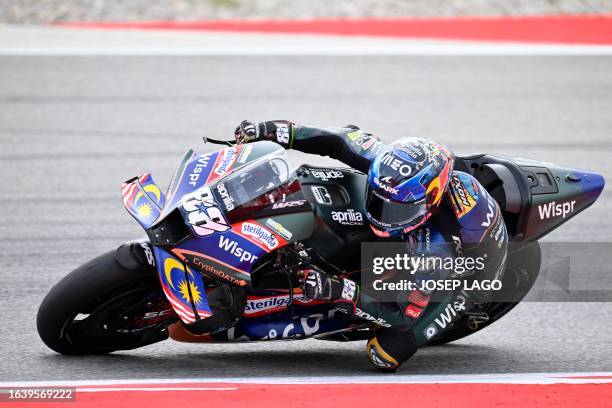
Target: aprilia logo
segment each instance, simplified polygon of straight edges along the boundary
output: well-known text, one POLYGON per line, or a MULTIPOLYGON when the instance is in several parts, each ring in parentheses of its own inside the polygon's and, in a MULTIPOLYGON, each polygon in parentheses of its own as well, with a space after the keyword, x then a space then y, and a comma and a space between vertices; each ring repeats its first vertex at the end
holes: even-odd
POLYGON ((341 171, 337 170, 317 170, 311 169, 311 173, 313 177, 320 179, 323 181, 327 181, 330 179, 344 178, 344 174, 341 171))
POLYGON ((343 212, 341 211, 331 211, 332 219, 338 222, 343 225, 363 225, 363 215, 359 212, 357 212, 352 209, 349 209, 343 212))
POLYGON ((224 183, 221 183, 217 185, 217 190, 224 204, 227 211, 231 211, 235 208, 234 203, 234 198, 230 196, 226 188, 224 183))
POLYGON ((361 318, 375 323, 381 326, 386 327, 391 327, 391 325, 381 318, 376 318, 364 311, 357 307, 355 310, 355 314, 356 316, 361 318))

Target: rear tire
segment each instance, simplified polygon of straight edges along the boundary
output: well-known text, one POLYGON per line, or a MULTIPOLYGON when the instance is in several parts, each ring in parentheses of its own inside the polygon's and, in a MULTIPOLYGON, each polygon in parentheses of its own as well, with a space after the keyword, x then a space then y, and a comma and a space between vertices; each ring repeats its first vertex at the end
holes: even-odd
POLYGON ((518 250, 509 255, 507 266, 502 279, 502 287, 511 289, 508 298, 517 299, 512 302, 491 302, 486 304, 483 311, 487 313, 489 317, 488 321, 476 324, 468 318, 456 323, 454 327, 435 338, 430 341, 428 345, 440 345, 449 343, 463 338, 483 329, 498 320, 505 315, 517 305, 527 294, 534 284, 539 274, 541 261, 541 249, 538 242, 533 242, 518 250))
POLYGON ((104 354, 117 350, 132 349, 164 340, 169 336, 166 327, 145 330, 131 333, 119 333, 104 327, 106 321, 117 318, 122 311, 161 290, 155 271, 148 265, 140 263, 133 258, 126 261, 126 244, 115 251, 108 252, 84 264, 67 275, 52 288, 40 305, 37 317, 37 328, 40 337, 47 346, 58 353, 69 355, 92 354, 104 354), (121 262, 117 261, 121 254, 121 262))

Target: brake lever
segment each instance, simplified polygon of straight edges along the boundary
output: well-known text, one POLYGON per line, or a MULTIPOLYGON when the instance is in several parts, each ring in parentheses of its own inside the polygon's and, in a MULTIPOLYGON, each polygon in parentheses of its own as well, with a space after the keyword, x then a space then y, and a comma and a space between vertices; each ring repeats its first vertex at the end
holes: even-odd
POLYGON ((229 140, 225 141, 211 138, 205 136, 202 138, 204 143, 208 143, 221 145, 232 146, 236 144, 236 141, 234 140, 229 140))

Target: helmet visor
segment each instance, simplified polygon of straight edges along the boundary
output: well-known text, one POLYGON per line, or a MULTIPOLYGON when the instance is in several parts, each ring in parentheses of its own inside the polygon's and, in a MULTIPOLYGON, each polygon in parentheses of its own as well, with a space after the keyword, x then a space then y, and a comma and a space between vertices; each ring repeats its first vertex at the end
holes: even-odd
POLYGON ((373 221, 378 223, 383 226, 394 227, 408 225, 418 220, 429 212, 429 205, 427 205, 425 198, 416 202, 401 202, 403 203, 394 202, 379 196, 376 192, 372 191, 368 184, 366 198, 366 209, 373 221))

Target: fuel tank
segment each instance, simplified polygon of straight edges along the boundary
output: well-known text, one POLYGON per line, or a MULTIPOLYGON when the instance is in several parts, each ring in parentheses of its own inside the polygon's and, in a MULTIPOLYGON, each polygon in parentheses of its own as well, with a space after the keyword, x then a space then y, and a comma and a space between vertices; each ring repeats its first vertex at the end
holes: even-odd
POLYGON ((332 168, 304 165, 297 169, 297 174, 302 187, 302 192, 312 205, 315 213, 315 225, 313 235, 304 242, 310 247, 314 248, 321 256, 341 269, 348 271, 359 269, 360 259, 360 243, 378 240, 369 227, 365 213, 365 189, 367 181, 367 176, 355 170, 346 168, 332 168))

